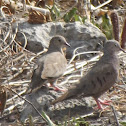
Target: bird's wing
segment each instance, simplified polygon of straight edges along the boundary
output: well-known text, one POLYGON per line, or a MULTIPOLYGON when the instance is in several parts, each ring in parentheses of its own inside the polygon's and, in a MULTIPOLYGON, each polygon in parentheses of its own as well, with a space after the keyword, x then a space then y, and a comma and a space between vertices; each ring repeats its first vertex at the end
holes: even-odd
POLYGON ((32 75, 32 79, 35 80, 37 80, 37 78, 41 78, 41 72, 42 72, 44 67, 45 55, 41 57, 34 66, 33 74, 32 75), (34 79, 34 78, 35 78, 36 79, 34 79))
POLYGON ((66 58, 60 53, 53 53, 49 55, 45 58, 45 60, 43 65, 43 69, 41 73, 41 77, 42 79, 51 78, 56 78, 60 76, 65 72, 67 64, 66 58))
POLYGON ((80 82, 72 87, 65 93, 60 97, 53 101, 51 104, 54 104, 61 101, 74 97, 78 95, 88 96, 92 96, 96 98, 98 97, 112 86, 115 82, 117 78, 118 74, 117 70, 114 68, 112 64, 103 64, 105 65, 101 64, 101 66, 99 63, 98 67, 96 64, 87 74, 88 75, 86 75, 80 79, 80 82))
POLYGON ((80 87, 84 89, 83 92, 85 95, 90 96, 94 95, 99 96, 111 87, 116 81, 118 77, 118 69, 113 66, 112 64, 107 63, 105 64, 99 64, 94 66, 91 70, 91 71, 88 72, 86 76, 83 77, 80 81, 80 85, 81 85, 80 87))

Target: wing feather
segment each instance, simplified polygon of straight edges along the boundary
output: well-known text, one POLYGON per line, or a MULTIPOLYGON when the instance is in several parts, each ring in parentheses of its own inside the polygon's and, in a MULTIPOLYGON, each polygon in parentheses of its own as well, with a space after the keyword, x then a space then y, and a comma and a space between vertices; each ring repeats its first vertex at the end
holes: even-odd
POLYGON ((47 57, 45 59, 43 66, 43 71, 41 73, 41 78, 45 79, 46 78, 56 78, 60 76, 65 72, 67 64, 67 62, 64 56, 60 53, 56 53, 56 56, 55 54, 55 53, 51 55, 47 55, 47 57), (53 57, 55 58, 52 58, 53 57))
POLYGON ((99 96, 111 87, 116 81, 118 77, 118 70, 116 68, 115 69, 113 65, 108 63, 109 64, 100 65, 102 66, 98 65, 94 66, 91 70, 92 71, 89 71, 87 75, 80 80, 80 87, 84 89, 82 92, 83 92, 84 95, 85 93, 85 96, 97 96, 97 97, 99 96))

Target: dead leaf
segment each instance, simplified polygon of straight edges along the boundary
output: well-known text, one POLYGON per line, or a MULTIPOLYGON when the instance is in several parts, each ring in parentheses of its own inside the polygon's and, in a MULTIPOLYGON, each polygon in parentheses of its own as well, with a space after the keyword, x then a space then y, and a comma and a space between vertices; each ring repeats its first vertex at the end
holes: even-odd
POLYGON ((45 8, 45 3, 46 5, 45 0, 43 0, 39 1, 41 0, 36 0, 36 2, 35 6, 36 6, 40 7, 45 8))
POLYGON ((124 3, 123 0, 113 0, 112 3, 113 8, 114 8, 118 5, 120 5, 124 3))
POLYGON ((35 6, 36 6, 40 7, 45 8, 45 5, 49 5, 47 6, 53 5, 54 1, 53 3, 53 0, 43 0, 39 1, 41 0, 36 0, 36 2, 35 6))
POLYGON ((5 13, 6 14, 11 15, 15 13, 15 8, 14 8, 9 4, 4 5, 9 8, 3 8, 3 10, 5 13))
POLYGON ((46 4, 49 5, 53 5, 54 4, 54 0, 46 0, 46 4))
POLYGON ((36 11, 32 9, 30 10, 29 11, 29 18, 28 22, 32 24, 42 24, 48 22, 46 20, 46 16, 40 12, 36 11))

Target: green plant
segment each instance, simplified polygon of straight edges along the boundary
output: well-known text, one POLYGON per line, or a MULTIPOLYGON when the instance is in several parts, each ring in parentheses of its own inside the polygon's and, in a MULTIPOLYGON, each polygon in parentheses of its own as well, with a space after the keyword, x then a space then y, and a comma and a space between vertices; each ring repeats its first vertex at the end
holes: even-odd
POLYGON ((76 118, 72 118, 72 120, 68 121, 64 121, 64 124, 57 124, 57 126, 89 126, 89 123, 84 120, 84 118, 81 118, 81 117, 77 119, 76 118))
POLYGON ((65 22, 78 21, 79 21, 83 23, 85 22, 86 17, 82 17, 77 14, 77 8, 72 8, 69 12, 65 14, 63 18, 65 22))
POLYGON ((110 22, 110 18, 108 18, 107 14, 103 14, 105 15, 102 15, 101 20, 102 18, 102 22, 100 23, 96 23, 99 21, 95 21, 93 18, 92 23, 96 26, 106 35, 107 39, 113 39, 113 33, 112 35, 113 31, 112 33, 113 29, 112 24, 110 22))
POLYGON ((76 13, 78 12, 77 8, 73 8, 62 17, 61 16, 61 12, 59 8, 55 5, 55 2, 54 5, 50 8, 49 6, 45 6, 50 10, 51 13, 51 17, 53 21, 57 21, 55 20, 60 19, 58 20, 63 19, 63 21, 67 22, 76 21, 80 21, 82 23, 84 23, 86 18, 87 17, 82 17, 76 13))
POLYGON ((126 126, 126 122, 119 122, 123 125, 121 126, 126 126))

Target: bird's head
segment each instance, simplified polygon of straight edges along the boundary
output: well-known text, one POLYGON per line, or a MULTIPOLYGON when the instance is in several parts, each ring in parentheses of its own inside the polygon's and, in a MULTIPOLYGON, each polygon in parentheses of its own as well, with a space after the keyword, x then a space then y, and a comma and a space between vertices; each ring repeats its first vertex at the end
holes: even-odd
POLYGON ((105 43, 103 51, 105 53, 114 53, 112 54, 117 53, 119 53, 117 52, 122 51, 126 53, 120 46, 119 42, 115 40, 109 40, 105 43))
POLYGON ((50 41, 49 49, 56 49, 60 50, 67 46, 70 47, 69 43, 68 43, 64 37, 59 35, 57 35, 53 37, 50 41))

